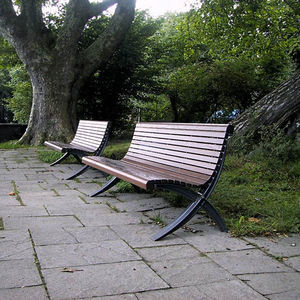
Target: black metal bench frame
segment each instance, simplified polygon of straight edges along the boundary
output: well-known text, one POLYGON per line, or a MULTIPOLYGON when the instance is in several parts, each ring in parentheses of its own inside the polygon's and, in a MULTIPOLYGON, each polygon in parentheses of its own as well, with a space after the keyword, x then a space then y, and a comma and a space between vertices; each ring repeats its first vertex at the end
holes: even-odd
MULTIPOLYGON (((227 142, 229 138, 233 133, 233 126, 229 125, 226 132, 219 158, 212 176, 210 178, 205 184, 199 187, 198 192, 191 188, 175 182, 160 182, 156 183, 154 182, 150 189, 156 189, 172 191, 182 195, 192 201, 192 202, 180 216, 157 233, 151 237, 156 241, 161 239, 175 231, 189 221, 200 209, 204 209, 216 224, 222 232, 227 231, 227 228, 223 219, 215 208, 208 200, 209 197, 213 191, 218 181, 223 168, 227 146, 227 142)), ((120 181, 121 179, 116 176, 114 176, 103 186, 97 191, 89 196, 93 197, 108 190, 120 181)), ((84 159, 89 159, 84 157, 83 159, 83 163, 90 163, 84 159)), ((105 170, 105 172, 109 174, 109 171, 105 170)), ((97 169, 101 170, 101 168, 96 167, 97 169)), ((95 168, 95 166, 90 164, 91 166, 95 168)))
MULTIPOLYGON (((108 141, 109 135, 109 131, 111 124, 110 122, 80 120, 77 130, 80 128, 80 124, 86 122, 90 122, 101 123, 106 124, 106 128, 102 138, 96 150, 90 151, 84 147, 77 145, 72 144, 76 137, 76 132, 73 140, 69 143, 62 143, 49 141, 45 141, 44 145, 61 152, 64 154, 58 159, 49 165, 53 166, 62 162, 71 155, 82 165, 82 157, 88 155, 92 154, 94 156, 101 156, 104 151, 108 141)), ((80 169, 70 176, 65 179, 69 180, 72 179, 86 172, 89 167, 88 165, 83 165, 80 169)))

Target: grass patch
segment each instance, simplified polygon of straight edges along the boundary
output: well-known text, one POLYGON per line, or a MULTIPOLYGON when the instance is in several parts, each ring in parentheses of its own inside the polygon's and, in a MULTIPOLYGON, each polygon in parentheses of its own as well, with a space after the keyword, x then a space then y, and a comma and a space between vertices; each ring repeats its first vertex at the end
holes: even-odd
POLYGON ((161 226, 162 227, 166 225, 166 224, 162 217, 160 213, 157 214, 149 218, 156 223, 156 224, 161 226))
POLYGON ((19 194, 19 192, 17 188, 17 186, 15 182, 15 181, 12 180, 11 182, 13 187, 14 192, 16 197, 16 199, 20 204, 21 206, 25 206, 25 205, 22 200, 19 194))
POLYGON ((109 158, 118 160, 124 157, 130 145, 130 141, 127 141, 113 140, 109 142, 103 153, 103 156, 109 158))
MULTIPOLYGON (((60 152, 52 150, 47 150, 41 149, 43 150, 38 150, 38 159, 39 159, 43 162, 48 163, 52 163, 60 158, 63 154, 60 152)), ((60 163, 62 164, 71 164, 78 163, 78 161, 72 156, 70 156, 60 163)))
POLYGON ((0 230, 4 230, 4 225, 3 220, 0 216, 0 230))
POLYGON ((11 140, 6 142, 0 143, 0 149, 7 150, 23 148, 28 148, 31 146, 18 144, 18 140, 11 140))
POLYGON ((280 234, 292 232, 300 232, 300 162, 284 162, 272 158, 262 157, 256 157, 228 155, 220 180, 211 196, 210 200, 220 211, 233 235, 239 236, 244 235, 267 235, 280 234))

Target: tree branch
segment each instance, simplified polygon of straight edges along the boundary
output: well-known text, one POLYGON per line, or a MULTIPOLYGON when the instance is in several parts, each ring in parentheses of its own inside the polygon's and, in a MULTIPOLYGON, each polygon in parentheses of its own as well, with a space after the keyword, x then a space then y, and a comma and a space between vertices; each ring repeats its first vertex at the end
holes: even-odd
POLYGON ((0 34, 11 43, 13 42, 13 36, 16 31, 18 23, 16 20, 18 18, 14 10, 13 5, 11 0, 1 0, 0 11, 0 34))
POLYGON ((38 31, 45 27, 43 20, 42 9, 42 5, 41 1, 31 0, 21 0, 21 14, 20 16, 26 20, 27 29, 36 33, 38 31))
POLYGON ((99 15, 106 10, 111 6, 119 2, 117 1, 119 0, 106 0, 100 3, 91 3, 90 6, 90 18, 94 17, 99 15))
POLYGON ((136 0, 123 0, 120 1, 112 18, 108 26, 105 31, 101 34, 95 42, 81 53, 81 60, 82 68, 78 77, 78 81, 84 80, 90 76, 99 66, 108 60, 118 46, 124 39, 129 28, 134 18, 135 6, 136 0))
POLYGON ((66 14, 64 24, 59 33, 57 41, 57 47, 59 52, 63 53, 70 50, 77 49, 77 43, 80 37, 85 25, 89 18, 90 4, 88 0, 70 0, 67 6, 66 10, 66 14))

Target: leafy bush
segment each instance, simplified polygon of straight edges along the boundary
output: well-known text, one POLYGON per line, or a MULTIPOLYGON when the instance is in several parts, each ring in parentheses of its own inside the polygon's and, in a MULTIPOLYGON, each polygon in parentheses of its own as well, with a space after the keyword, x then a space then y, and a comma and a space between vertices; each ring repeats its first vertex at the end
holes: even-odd
POLYGON ((32 87, 29 78, 28 74, 23 65, 18 65, 11 69, 10 72, 11 82, 10 80, 9 86, 11 87, 13 96, 10 98, 6 98, 7 106, 14 114, 14 120, 20 123, 28 123, 31 108, 32 100, 32 87))

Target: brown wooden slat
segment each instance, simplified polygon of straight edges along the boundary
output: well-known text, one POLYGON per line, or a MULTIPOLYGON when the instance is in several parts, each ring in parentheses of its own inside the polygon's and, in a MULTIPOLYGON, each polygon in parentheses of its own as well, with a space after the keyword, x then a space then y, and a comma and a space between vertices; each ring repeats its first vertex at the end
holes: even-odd
POLYGON ((226 133, 225 131, 221 132, 213 131, 209 131, 209 132, 201 130, 190 130, 174 128, 173 129, 155 128, 138 128, 134 131, 137 133, 148 133, 169 134, 173 136, 192 136, 205 137, 214 138, 212 137, 219 138, 224 138, 226 133))
POLYGON ((79 140, 84 142, 88 142, 100 144, 100 143, 102 139, 102 137, 100 138, 95 137, 91 136, 85 136, 77 135, 74 139, 74 141, 78 141, 76 140, 80 141, 79 140))
POLYGON ((135 132, 134 135, 134 137, 145 137, 161 139, 172 140, 181 140, 185 141, 196 142, 212 144, 223 144, 224 140, 223 139, 211 138, 205 137, 207 138, 202 137, 186 136, 170 135, 166 134, 162 134, 139 132, 135 132))
POLYGON ((190 148, 186 148, 186 152, 169 150, 164 148, 148 147, 150 146, 132 145, 131 143, 130 149, 135 150, 140 150, 145 151, 149 156, 153 152, 163 154, 167 154, 171 156, 182 157, 180 158, 185 158, 207 162, 214 164, 216 164, 218 160, 218 158, 206 156, 201 155, 192 153, 189 152, 190 148))
POLYGON ((215 151, 221 151, 222 147, 222 145, 211 144, 195 142, 184 141, 176 140, 167 140, 148 137, 135 137, 134 135, 133 140, 133 142, 139 141, 140 142, 146 141, 147 142, 153 142, 170 145, 175 145, 189 147, 197 148, 215 151))
POLYGON ((194 175, 195 173, 190 172, 180 169, 176 168, 170 169, 166 168, 162 168, 162 165, 153 163, 150 165, 144 164, 143 160, 137 161, 138 160, 132 161, 127 159, 123 159, 121 160, 127 163, 127 164, 147 170, 151 171, 151 170, 164 175, 164 177, 171 178, 177 182, 181 184, 185 184, 187 183, 196 186, 202 184, 203 184, 211 177, 206 175, 205 175, 197 173, 194 175), (193 174, 193 176, 190 175, 193 174))
POLYGON ((154 157, 147 157, 146 159, 144 155, 135 154, 134 156, 133 156, 127 153, 125 157, 131 160, 134 160, 135 157, 143 159, 146 161, 161 163, 161 164, 171 166, 176 167, 187 170, 205 174, 210 175, 214 174, 213 173, 213 170, 205 168, 197 167, 196 167, 192 165, 188 165, 183 163, 171 161, 166 161, 166 160, 154 157))
MULTIPOLYGON (((203 155, 211 157, 219 157, 220 153, 220 151, 203 150, 203 149, 188 147, 170 145, 168 144, 156 143, 148 141, 138 141, 134 140, 131 144, 130 147, 139 146, 151 147, 158 148, 162 148, 168 150, 172 150, 182 152, 186 152, 193 153, 201 155, 203 155)), ((198 146, 200 145, 198 144, 197 144, 198 146)))
POLYGON ((79 122, 80 126, 98 126, 107 127, 108 123, 107 121, 104 122, 100 121, 96 121, 84 120, 80 120, 79 122))
POLYGON ((127 153, 132 156, 139 155, 143 155, 145 159, 152 158, 158 158, 166 162, 176 162, 188 165, 194 166, 201 167, 214 170, 215 168, 215 164, 205 162, 192 159, 162 154, 161 153, 149 152, 141 150, 130 148, 127 153))
POLYGON ((228 126, 227 124, 222 124, 196 123, 148 123, 144 122, 142 123, 138 123, 136 127, 137 129, 140 128, 159 128, 172 129, 176 128, 181 129, 193 130, 198 129, 196 130, 214 131, 218 131, 223 132, 227 130, 228 126))
POLYGON ((205 174, 188 170, 182 169, 172 166, 164 165, 159 163, 147 161, 146 160, 135 157, 134 157, 132 161, 129 157, 122 158, 122 162, 123 160, 132 164, 138 164, 140 165, 147 166, 150 168, 154 167, 155 168, 160 169, 169 173, 176 173, 180 172, 180 173, 192 178, 196 181, 198 177, 202 181, 207 181, 210 177, 210 175, 205 174))
POLYGON ((147 178, 139 177, 136 171, 128 168, 126 170, 123 163, 122 165, 122 161, 106 160, 98 160, 99 157, 89 156, 86 157, 83 157, 82 161, 86 164, 93 167, 101 170, 107 173, 129 182, 144 189, 147 189, 147 184, 148 180, 147 178))

